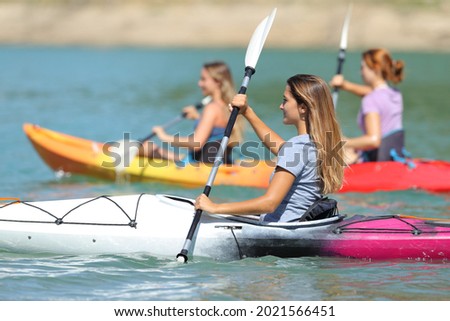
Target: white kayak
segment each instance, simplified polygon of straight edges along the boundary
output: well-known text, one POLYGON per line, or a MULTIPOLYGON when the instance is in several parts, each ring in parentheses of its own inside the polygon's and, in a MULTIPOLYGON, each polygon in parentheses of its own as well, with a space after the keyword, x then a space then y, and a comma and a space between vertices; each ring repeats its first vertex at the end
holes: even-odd
MULTIPOLYGON (((12 201, 0 204, 0 251, 23 253, 74 254, 74 255, 144 253, 154 256, 175 258, 183 246, 194 216, 193 200, 174 196, 141 194, 137 195, 118 196, 33 202, 12 201)), ((372 217, 357 215, 348 219, 340 215, 322 220, 286 223, 260 223, 257 217, 244 217, 203 214, 189 253, 193 256, 199 256, 225 260, 272 255, 280 257, 321 256, 334 256, 379 259, 401 258, 408 259, 450 259, 450 222, 393 215, 372 217)))
MULTIPOLYGON (((91 199, 78 199, 32 202, 13 202, 0 207, 0 249, 8 251, 23 253, 87 254, 118 254, 143 252, 156 256, 170 256, 174 258, 183 246, 187 232, 192 222, 194 214, 193 200, 171 196, 143 194, 139 195, 117 196, 112 197, 104 196, 91 199)), ((282 227, 286 225, 281 223, 260 224, 257 218, 242 218, 230 216, 217 216, 203 215, 193 244, 192 255, 210 257, 221 259, 236 259, 241 257, 236 239, 236 233, 242 239, 265 240, 269 238, 286 239, 294 237, 291 228, 298 224, 289 223, 289 229, 271 227, 282 227)), ((303 222, 301 225, 318 225, 303 222)), ((327 221, 335 221, 340 218, 334 218, 327 221)))

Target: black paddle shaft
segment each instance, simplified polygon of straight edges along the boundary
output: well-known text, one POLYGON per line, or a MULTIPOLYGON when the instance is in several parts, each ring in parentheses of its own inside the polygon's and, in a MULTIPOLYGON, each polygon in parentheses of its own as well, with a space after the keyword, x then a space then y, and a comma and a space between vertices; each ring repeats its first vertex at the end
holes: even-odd
MULTIPOLYGON (((342 74, 343 65, 345 60, 346 50, 342 48, 341 48, 338 54, 338 61, 337 70, 336 74, 342 74)), ((338 86, 337 88, 336 86, 333 90, 334 93, 337 93, 339 90, 338 86)))
POLYGON ((343 64, 345 60, 346 49, 340 49, 338 56, 338 63, 337 70, 336 74, 341 74, 342 72, 343 64))
MULTIPOLYGON (((186 238, 186 241, 184 246, 180 253, 176 256, 177 258, 182 257, 185 263, 188 261, 188 251, 201 217, 203 211, 200 209, 196 210, 194 218, 186 238)), ((207 183, 203 191, 206 196, 210 195, 212 184, 214 180, 215 174, 217 171, 217 167, 222 161, 224 152, 224 148, 219 148, 217 156, 216 154, 216 160, 218 157, 218 164, 216 161, 214 164, 213 170, 207 183)), ((231 134, 234 125, 236 120, 239 113, 239 108, 233 106, 233 108, 225 130, 224 137, 222 140, 222 143, 225 139, 227 141, 231 134)), ((248 84, 253 74, 255 73, 255 69, 251 67, 245 67, 245 75, 241 86, 238 94, 245 94, 247 89, 248 84)))
MULTIPOLYGON (((162 126, 165 128, 167 128, 173 125, 181 120, 187 116, 187 114, 188 113, 184 112, 183 113, 171 121, 162 126)), ((152 133, 143 138, 138 140, 138 141, 142 143, 152 138, 156 135, 153 131, 152 133)), ((198 103, 194 105, 197 110, 199 110, 204 106, 202 102, 198 102, 198 103)))

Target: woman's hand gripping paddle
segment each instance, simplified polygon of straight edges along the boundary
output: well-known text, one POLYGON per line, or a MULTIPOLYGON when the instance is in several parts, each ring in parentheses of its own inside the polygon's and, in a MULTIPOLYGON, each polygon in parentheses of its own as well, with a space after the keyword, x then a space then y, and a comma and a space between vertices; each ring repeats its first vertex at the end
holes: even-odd
MULTIPOLYGON (((144 142, 149 140, 155 136, 154 131, 152 133, 143 138, 137 140, 132 140, 126 139, 114 142, 109 144, 105 144, 109 150, 103 152, 111 157, 111 161, 107 163, 110 166, 114 166, 117 175, 119 175, 129 166, 131 162, 138 153, 139 152, 139 148, 144 142)), ((186 117, 186 113, 182 113, 175 118, 163 125, 162 127, 166 129, 174 125, 179 122, 186 117)), ((210 96, 206 96, 199 103, 195 104, 196 109, 199 110, 209 103, 210 103, 212 99, 210 96)))

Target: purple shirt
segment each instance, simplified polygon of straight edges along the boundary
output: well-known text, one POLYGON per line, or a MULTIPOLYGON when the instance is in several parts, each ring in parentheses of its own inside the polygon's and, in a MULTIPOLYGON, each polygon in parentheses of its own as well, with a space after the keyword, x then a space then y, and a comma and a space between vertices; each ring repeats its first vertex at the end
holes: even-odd
POLYGON ((387 134, 395 130, 403 129, 402 123, 403 101, 401 92, 391 87, 382 87, 372 91, 372 92, 363 97, 360 110, 357 119, 358 124, 363 133, 366 133, 364 121, 364 116, 369 113, 374 112, 378 113, 380 115, 381 127, 381 133, 383 137, 387 134))

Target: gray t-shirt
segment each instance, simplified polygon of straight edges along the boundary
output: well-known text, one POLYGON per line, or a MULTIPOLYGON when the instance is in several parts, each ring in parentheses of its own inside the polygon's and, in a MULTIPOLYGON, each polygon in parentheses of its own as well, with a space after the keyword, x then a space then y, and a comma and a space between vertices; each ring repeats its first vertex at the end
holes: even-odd
POLYGON ((304 134, 292 138, 283 145, 278 153, 277 166, 282 168, 288 171, 294 175, 295 179, 289 191, 280 204, 274 212, 263 215, 260 219, 266 222, 286 222, 293 221, 301 217, 312 203, 321 197, 320 188, 320 180, 317 174, 317 150, 315 145, 311 140, 309 134, 304 134))

